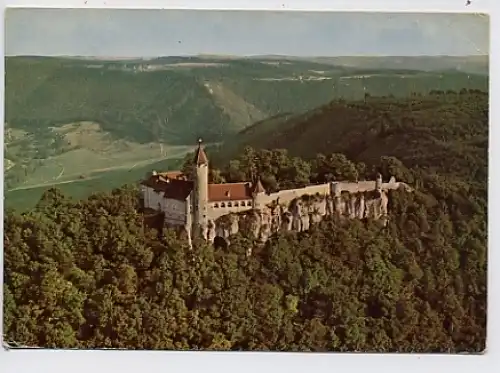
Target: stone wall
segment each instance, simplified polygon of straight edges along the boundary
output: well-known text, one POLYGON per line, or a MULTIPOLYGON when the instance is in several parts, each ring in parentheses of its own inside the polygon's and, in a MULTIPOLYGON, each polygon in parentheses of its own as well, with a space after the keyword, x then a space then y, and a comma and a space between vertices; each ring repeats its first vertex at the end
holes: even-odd
POLYGON ((331 194, 331 183, 324 183, 326 184, 313 185, 302 188, 283 190, 270 194, 266 194, 261 197, 264 203, 267 204, 271 203, 274 201, 279 201, 279 203, 289 203, 292 201, 305 195, 314 195, 318 194, 324 196, 331 194))
POLYGON ((253 209, 253 200, 236 200, 238 201, 222 202, 214 203, 210 203, 208 213, 209 218, 213 220, 225 215, 233 213, 238 213, 246 211, 253 209), (228 205, 231 204, 231 206, 228 205))
POLYGON ((163 193, 159 191, 155 191, 154 189, 147 187, 142 186, 141 190, 142 189, 144 205, 145 208, 150 208, 159 211, 165 212, 166 208, 165 203, 166 202, 163 193))
POLYGON ((189 215, 188 208, 188 201, 182 201, 175 199, 166 198, 163 192, 154 190, 154 189, 148 187, 142 186, 141 189, 143 196, 143 203, 145 208, 148 208, 163 212, 165 215, 165 223, 169 225, 185 225, 189 215))
POLYGON ((181 201, 174 199, 165 198, 164 204, 165 210, 164 208, 165 216, 165 222, 172 225, 180 225, 182 226, 186 224, 187 216, 187 201, 181 201))
MULTIPOLYGON (((388 213, 388 194, 390 190, 402 189, 408 192, 413 191, 408 185, 391 178, 389 182, 375 181, 345 182, 335 182, 309 186, 304 188, 285 190, 270 194, 260 193, 255 198, 253 206, 239 204, 229 209, 210 205, 208 209, 208 224, 201 226, 199 231, 204 238, 211 242, 218 236, 228 240, 233 235, 239 232, 245 232, 262 243, 266 242, 271 235, 280 231, 308 231, 312 224, 317 224, 327 217, 336 217, 351 219, 368 219, 381 220, 385 225, 388 213)), ((166 200, 158 201, 158 195, 151 191, 145 189, 145 198, 149 200, 149 204, 160 202, 162 211, 169 213, 171 220, 166 215, 165 224, 170 225, 182 226, 181 220, 185 219, 184 229, 187 234, 190 246, 192 235, 196 230, 192 224, 192 210, 190 205, 194 204, 193 196, 187 200, 191 203, 185 203, 185 216, 181 213, 183 209, 181 205, 168 204, 166 200), (172 219, 174 210, 176 219, 172 219)))
MULTIPOLYGON (((327 217, 336 216, 351 219, 361 219, 368 218, 376 220, 381 220, 385 225, 388 213, 388 191, 403 188, 408 192, 412 189, 404 183, 396 182, 393 178, 387 183, 382 183, 381 190, 376 190, 374 181, 355 183, 338 183, 326 184, 331 190, 324 194, 319 193, 326 190, 323 185, 314 187, 319 187, 315 194, 297 193, 299 190, 285 191, 289 194, 276 193, 266 196, 266 205, 260 209, 253 209, 247 212, 230 214, 211 219, 207 231, 207 239, 212 242, 217 235, 227 240, 233 235, 242 231, 248 233, 255 239, 263 243, 267 241, 271 235, 280 231, 307 231, 313 224, 317 224, 327 217), (291 199, 287 198, 293 191, 297 197, 291 199), (337 193, 333 193, 334 187, 337 193)), ((301 192, 307 189, 302 187, 301 192)))

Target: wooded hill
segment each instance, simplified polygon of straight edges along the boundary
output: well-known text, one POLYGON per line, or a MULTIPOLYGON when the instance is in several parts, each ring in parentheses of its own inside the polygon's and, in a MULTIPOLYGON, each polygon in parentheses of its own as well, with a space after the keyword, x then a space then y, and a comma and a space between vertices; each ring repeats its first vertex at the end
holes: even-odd
MULTIPOLYGON (((289 151, 248 148, 210 173, 214 181, 245 179, 256 172, 263 174, 266 186, 276 188, 321 180, 370 177, 374 172, 404 180, 416 188, 415 193, 390 192, 390 222, 384 230, 373 221, 326 220, 305 233, 281 232, 247 258, 247 247, 255 245, 250 238, 240 234, 232 238, 229 248, 217 249, 199 241, 191 251, 183 238, 167 230, 159 232, 145 225, 135 188, 122 188, 109 193, 100 193, 82 201, 72 201, 55 190, 48 191, 35 209, 22 215, 8 210, 4 218, 5 236, 4 331, 6 340, 29 346, 94 348, 256 350, 292 351, 477 352, 485 349, 487 281, 487 144, 488 126, 487 95, 477 92, 464 92, 451 97, 439 95, 411 100, 390 100, 393 110, 386 109, 386 116, 379 114, 388 103, 369 101, 365 103, 333 103, 306 118, 309 126, 294 122, 289 151), (320 137, 311 136, 317 127, 335 123, 338 128, 320 137), (338 116, 340 106, 346 115, 338 116)), ((282 136, 278 134, 267 140, 279 146, 282 136)))
MULTIPOLYGON (((155 163, 169 157, 169 162, 184 155, 178 153, 180 148, 194 145, 200 136, 207 143, 220 143, 257 122, 261 131, 285 120, 310 111, 333 100, 361 101, 366 93, 376 96, 393 95, 401 99, 414 92, 426 95, 432 90, 488 89, 488 57, 387 57, 303 58, 280 56, 266 56, 247 58, 208 56, 105 61, 98 59, 17 56, 5 58, 5 183, 5 205, 21 210, 33 207, 46 188, 56 185, 72 197, 87 197, 92 193, 136 181, 135 171, 144 166, 153 169, 155 163)), ((288 146, 286 139, 277 143, 280 147, 288 146)), ((224 164, 234 153, 222 159, 224 164)))
POLYGON ((488 139, 488 117, 489 107, 488 94, 481 91, 464 89, 459 92, 451 91, 434 91, 424 96, 418 95, 405 99, 367 96, 363 101, 349 101, 337 100, 301 115, 295 116, 278 116, 267 121, 260 122, 244 130, 220 146, 209 149, 210 157, 220 166, 234 157, 246 146, 263 149, 287 149, 290 154, 308 159, 314 158, 318 154, 340 153, 355 161, 370 164, 377 163, 382 155, 388 155, 396 157, 409 167, 421 169, 454 179, 459 178, 469 183, 485 187, 483 181, 487 179, 488 139))
POLYGON ((169 57, 146 61, 99 61, 64 58, 24 57, 7 57, 5 63, 6 78, 5 120, 10 127, 41 134, 49 127, 84 121, 98 122, 103 129, 118 138, 139 142, 163 142, 167 144, 191 144, 201 136, 207 142, 217 142, 257 121, 279 114, 305 112, 339 97, 350 99, 361 97, 365 91, 374 95, 385 95, 391 92, 397 96, 406 96, 412 91, 425 93, 437 87, 444 90, 465 88, 488 89, 488 76, 453 71, 431 71, 394 69, 388 70, 343 67, 325 63, 304 60, 228 59, 206 59, 194 57, 169 57))

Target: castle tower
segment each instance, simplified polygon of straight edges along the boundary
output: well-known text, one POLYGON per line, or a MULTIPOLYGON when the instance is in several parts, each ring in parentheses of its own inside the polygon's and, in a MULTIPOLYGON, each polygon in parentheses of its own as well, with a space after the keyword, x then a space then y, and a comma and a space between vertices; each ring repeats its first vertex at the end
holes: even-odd
POLYGON ((201 236, 206 239, 206 232, 208 228, 208 159, 202 146, 202 141, 200 138, 198 148, 195 155, 195 160, 196 174, 194 182, 194 217, 193 221, 194 225, 194 232, 196 236, 201 236))
POLYGON ((264 208, 265 202, 265 196, 266 192, 261 182, 260 178, 260 176, 255 184, 254 182, 254 187, 252 192, 253 200, 253 205, 254 209, 260 210, 264 208))

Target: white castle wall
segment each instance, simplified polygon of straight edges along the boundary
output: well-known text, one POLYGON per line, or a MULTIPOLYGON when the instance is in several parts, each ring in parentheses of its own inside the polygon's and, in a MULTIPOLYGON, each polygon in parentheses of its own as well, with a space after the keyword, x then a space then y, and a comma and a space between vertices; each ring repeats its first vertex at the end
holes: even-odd
POLYGON ((187 201, 181 201, 173 199, 169 199, 165 198, 165 223, 173 225, 185 225, 187 220, 187 208, 186 210, 187 201))
POLYGON ((412 189, 409 185, 403 182, 397 182, 394 177, 391 177, 390 181, 386 183, 382 183, 382 189, 385 190, 396 190, 400 188, 402 188, 407 191, 411 191, 412 189))
MULTIPOLYGON (((280 204, 287 204, 294 200, 307 195, 315 196, 314 195, 326 196, 335 195, 339 196, 343 191, 352 194, 363 193, 376 190, 376 181, 372 180, 368 181, 350 182, 334 182, 316 185, 313 185, 301 188, 285 190, 269 194, 265 194, 259 195, 260 202, 265 205, 279 201, 280 204)), ((393 176, 389 182, 381 184, 381 190, 395 190, 403 186, 409 188, 405 183, 397 182, 393 176)))
POLYGON ((332 183, 332 188, 333 188, 337 187, 340 192, 357 193, 372 191, 376 189, 376 181, 360 181, 358 182, 342 182, 332 183))
POLYGON ((326 184, 313 185, 302 188, 283 190, 268 195, 264 195, 261 197, 263 202, 266 204, 270 203, 279 199, 279 203, 283 203, 284 204, 289 203, 295 199, 299 198, 305 195, 312 195, 319 194, 325 196, 330 194, 330 183, 324 183, 326 184))
POLYGON ((158 192, 153 189, 149 187, 143 186, 144 207, 149 208, 159 211, 165 212, 166 208, 165 203, 166 202, 163 193, 158 191, 158 192))
POLYGON ((213 220, 225 215, 232 213, 237 213, 247 211, 253 208, 253 200, 238 200, 236 201, 228 201, 213 203, 209 204, 208 214, 209 218, 213 220), (231 206, 228 205, 231 204, 231 206))
POLYGON ((174 199, 165 198, 164 193, 160 191, 158 192, 151 188, 142 185, 142 189, 144 201, 144 207, 160 211, 165 213, 165 223, 172 225, 185 225, 189 214, 187 201, 181 201, 174 199))
POLYGON ((408 192, 413 190, 407 185, 392 178, 389 182, 380 184, 380 193, 370 194, 369 192, 376 190, 377 185, 376 181, 346 182, 336 182, 277 192, 267 195, 263 193, 256 197, 258 201, 257 205, 261 207, 249 213, 242 214, 232 213, 218 215, 210 223, 210 227, 207 232, 207 239, 212 242, 215 236, 220 236, 227 239, 240 231, 245 231, 249 233, 260 242, 265 242, 272 234, 282 230, 287 231, 307 231, 312 224, 319 223, 326 216, 337 216, 352 219, 361 219, 368 218, 380 220, 386 225, 388 210, 388 191, 403 188, 408 192), (303 200, 306 195, 313 197, 312 199, 303 200))

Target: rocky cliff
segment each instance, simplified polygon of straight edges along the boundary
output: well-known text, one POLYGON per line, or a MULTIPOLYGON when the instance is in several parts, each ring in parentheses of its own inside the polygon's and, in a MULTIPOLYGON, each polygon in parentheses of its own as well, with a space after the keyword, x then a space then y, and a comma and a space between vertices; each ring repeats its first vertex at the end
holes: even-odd
POLYGON ((228 214, 209 222, 207 237, 212 242, 217 235, 227 240, 233 235, 241 231, 251 235, 255 239, 262 243, 266 242, 272 234, 281 231, 307 231, 312 225, 317 224, 327 217, 339 216, 348 219, 359 219, 370 218, 376 220, 381 220, 385 225, 388 212, 388 190, 379 191, 371 191, 355 193, 344 192, 339 196, 305 195, 286 204, 281 204, 277 201, 273 201, 261 209, 235 214, 228 214))

